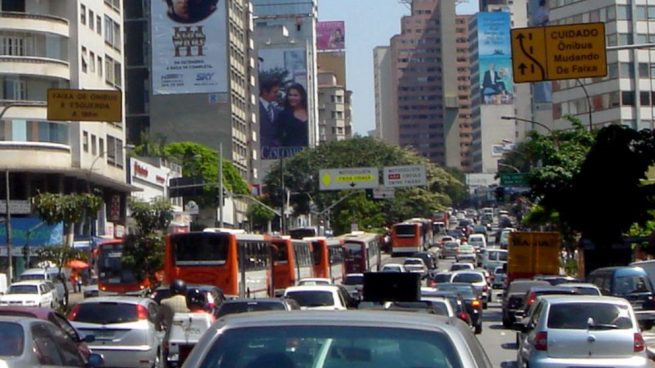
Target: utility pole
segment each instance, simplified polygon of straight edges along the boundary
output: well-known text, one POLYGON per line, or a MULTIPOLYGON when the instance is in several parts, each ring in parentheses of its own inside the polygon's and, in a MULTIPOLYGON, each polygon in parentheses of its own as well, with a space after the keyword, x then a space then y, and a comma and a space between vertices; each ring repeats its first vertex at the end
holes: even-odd
POLYGON ((286 212, 286 192, 284 176, 284 158, 280 156, 280 169, 281 191, 282 191, 281 195, 282 201, 281 205, 280 222, 281 227, 280 230, 281 234, 286 234, 286 218, 285 220, 286 212))
POLYGON ((8 169, 5 171, 6 185, 6 218, 5 222, 6 228, 7 252, 8 260, 8 277, 11 283, 13 279, 13 269, 12 246, 12 229, 11 222, 10 199, 10 173, 8 169))
POLYGON ((219 209, 218 213, 219 219, 219 228, 223 228, 224 223, 223 222, 223 203, 224 199, 223 190, 223 163, 222 154, 223 156, 222 141, 219 145, 218 169, 218 198, 219 204, 218 202, 219 209))

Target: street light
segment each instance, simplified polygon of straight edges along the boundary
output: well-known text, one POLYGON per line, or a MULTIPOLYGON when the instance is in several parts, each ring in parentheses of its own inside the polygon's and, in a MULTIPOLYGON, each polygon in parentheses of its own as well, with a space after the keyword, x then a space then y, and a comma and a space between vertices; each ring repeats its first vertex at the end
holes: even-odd
MULTIPOLYGON (((554 137, 556 145, 559 148, 560 145, 559 138, 556 131, 544 124, 533 120, 518 117, 512 116, 501 116, 502 121, 503 120, 512 120, 524 122, 539 126, 545 129, 546 130, 554 137)), ((533 129, 534 131, 534 126, 533 129)))
MULTIPOLYGON (((94 158, 88 170, 87 177, 87 191, 90 192, 90 188, 91 176, 93 174, 93 170, 95 165, 98 161, 101 158, 105 157, 105 155, 107 151, 107 149, 103 149, 103 151, 99 152, 98 156, 94 158)), ((123 146, 122 145, 121 149, 133 149, 135 146, 132 144, 127 144, 123 146)))
POLYGON ((508 164, 500 163, 502 162, 497 162, 498 167, 499 166, 506 167, 512 169, 517 173, 521 173, 521 171, 516 167, 508 164))

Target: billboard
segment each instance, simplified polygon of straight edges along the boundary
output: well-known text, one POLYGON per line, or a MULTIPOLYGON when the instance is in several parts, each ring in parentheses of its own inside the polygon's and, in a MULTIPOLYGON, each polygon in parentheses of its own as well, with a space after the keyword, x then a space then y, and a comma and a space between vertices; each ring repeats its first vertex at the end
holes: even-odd
MULTIPOLYGON (((535 26, 547 26, 549 23, 549 8, 547 0, 528 0, 528 26, 532 27, 535 26)), ((548 103, 552 102, 552 82, 548 81, 544 82, 532 83, 532 87, 533 101, 537 103, 548 103)))
POLYGON ((196 1, 160 0, 151 0, 152 65, 153 95, 227 92, 227 66, 226 0, 200 0, 196 1))
MULTIPOLYGON (((63 223, 51 225, 47 224, 38 217, 11 217, 12 238, 12 246, 22 246, 37 247, 62 245, 64 240, 63 227, 63 223)), ((5 224, 0 224, 0 246, 7 246, 7 241, 6 228, 5 224)))
POLYGON ((345 21, 318 21, 316 28, 316 38, 317 50, 322 51, 340 50, 345 49, 345 21))
POLYGON ((506 12, 480 12, 478 16, 478 43, 480 74, 480 83, 481 99, 483 104, 514 104, 514 94, 512 73, 510 27, 510 14, 506 12))
POLYGON ((289 48, 285 49, 259 49, 259 84, 260 88, 259 105, 259 120, 261 143, 261 159, 277 159, 294 155, 307 147, 309 142, 309 127, 311 116, 308 109, 308 103, 307 88, 308 80, 306 50, 302 48, 289 48))

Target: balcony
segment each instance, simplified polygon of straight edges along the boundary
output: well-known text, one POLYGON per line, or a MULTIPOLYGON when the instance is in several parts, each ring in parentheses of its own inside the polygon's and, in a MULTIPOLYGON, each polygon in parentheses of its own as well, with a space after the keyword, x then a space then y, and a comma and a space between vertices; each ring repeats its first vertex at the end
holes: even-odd
POLYGON ((62 144, 41 142, 25 141, 21 142, 17 141, 0 141, 0 167, 6 168, 10 170, 41 172, 59 172, 71 170, 71 156, 70 147, 62 144))
POLYGON ((0 56, 0 73, 5 73, 10 70, 12 74, 17 74, 39 76, 46 76, 52 78, 57 78, 66 80, 70 80, 70 67, 68 62, 50 58, 18 56, 0 56))
POLYGON ((0 12, 0 31, 6 30, 10 30, 14 32, 34 32, 56 34, 68 38, 70 35, 70 29, 68 20, 64 18, 48 15, 28 14, 20 12, 0 12))

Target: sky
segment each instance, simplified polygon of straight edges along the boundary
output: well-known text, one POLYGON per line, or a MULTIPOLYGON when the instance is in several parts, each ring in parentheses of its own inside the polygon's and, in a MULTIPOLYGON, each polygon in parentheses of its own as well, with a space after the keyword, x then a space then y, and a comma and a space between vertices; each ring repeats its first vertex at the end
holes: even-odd
MULTIPOLYGON (((347 88, 353 92, 352 97, 353 131, 361 135, 366 136, 370 130, 375 129, 375 107, 373 69, 373 49, 377 46, 388 46, 391 37, 400 32, 400 18, 405 15, 409 15, 408 5, 402 3, 398 0, 318 0, 319 14, 319 21, 326 21, 341 20, 345 21, 346 59, 346 78, 347 88)), ((471 14, 478 11, 478 0, 468 0, 468 3, 462 3, 457 8, 457 14, 471 14)))

